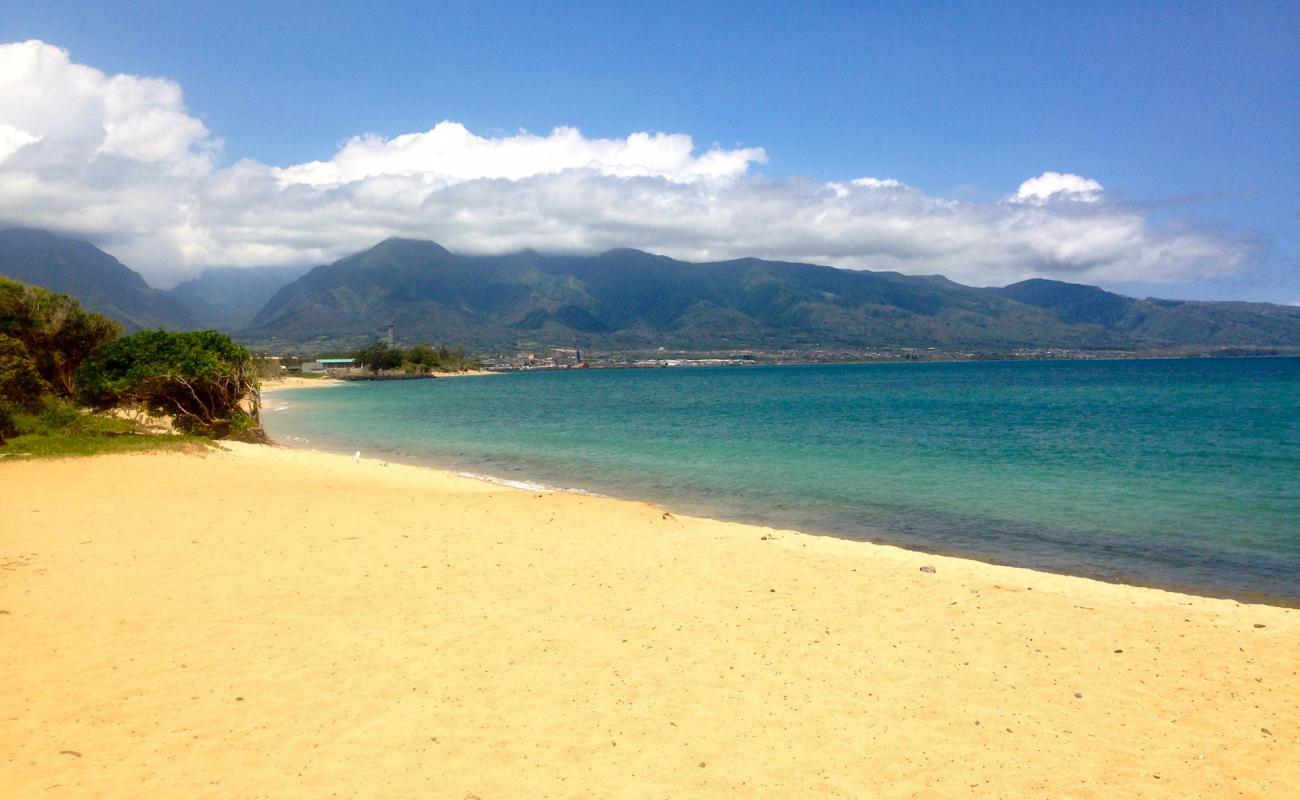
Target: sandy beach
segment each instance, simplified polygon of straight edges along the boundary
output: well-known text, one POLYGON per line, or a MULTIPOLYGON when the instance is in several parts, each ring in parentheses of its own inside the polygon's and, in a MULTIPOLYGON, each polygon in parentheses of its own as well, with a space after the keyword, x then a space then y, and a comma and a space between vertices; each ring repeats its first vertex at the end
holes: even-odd
POLYGON ((229 444, 218 451, 0 463, 0 633, 3 637, 0 796, 17 798, 378 797, 386 798, 815 797, 1285 798, 1300 795, 1300 612, 1187 596, 673 514, 643 503, 506 488, 428 469, 280 448, 229 444))
POLYGON ((320 388, 340 385, 345 382, 340 380, 326 377, 316 378, 306 378, 292 375, 273 379, 266 379, 261 382, 260 390, 263 395, 287 389, 310 388, 320 388))
MULTIPOLYGON (((278 378, 263 380, 260 389, 263 395, 289 389, 312 388, 325 388, 346 383, 346 381, 328 377, 309 378, 293 375, 278 378)), ((469 370, 461 372, 435 372, 430 374, 436 378, 452 378, 497 375, 501 373, 484 370, 469 370)))

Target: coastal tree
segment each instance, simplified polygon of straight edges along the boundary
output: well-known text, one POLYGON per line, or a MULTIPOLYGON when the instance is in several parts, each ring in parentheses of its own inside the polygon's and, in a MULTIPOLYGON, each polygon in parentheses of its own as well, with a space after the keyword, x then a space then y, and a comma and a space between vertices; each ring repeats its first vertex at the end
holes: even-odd
POLYGON ((0 408, 20 410, 35 410, 40 404, 41 396, 49 391, 49 386, 39 373, 32 358, 23 343, 8 335, 0 334, 0 408))
POLYGON ((85 363, 79 373, 82 400, 98 408, 126 405, 141 405, 152 413, 172 416, 175 427, 183 431, 219 438, 227 437, 258 441, 266 439, 259 425, 259 386, 256 366, 249 352, 218 331, 172 332, 159 330, 138 332, 105 345, 85 363))
POLYGON ((463 344, 451 348, 426 344, 418 344, 405 351, 399 348, 390 348, 382 341, 350 354, 358 363, 374 372, 402 369, 408 373, 455 372, 478 368, 481 364, 477 359, 468 355, 463 344))
POLYGON ((427 344, 419 344, 406 351, 404 358, 404 366, 410 371, 427 372, 431 371, 456 372, 478 368, 481 362, 467 354, 463 345, 448 348, 444 346, 434 347, 427 344))
POLYGON ((76 391, 75 375, 78 368, 97 348, 119 335, 122 329, 119 324, 99 314, 85 312, 74 298, 0 277, 0 333, 21 343, 34 368, 54 393, 64 397, 73 397, 76 391))
POLYGON ((39 409, 42 396, 48 392, 49 386, 41 376, 23 343, 8 335, 0 334, 0 444, 17 433, 13 417, 17 412, 33 412, 39 409))
POLYGON ((389 348, 385 342, 376 342, 369 347, 355 352, 353 356, 357 363, 369 368, 373 372, 380 372, 386 370, 400 368, 403 364, 404 358, 402 350, 395 348, 389 348))

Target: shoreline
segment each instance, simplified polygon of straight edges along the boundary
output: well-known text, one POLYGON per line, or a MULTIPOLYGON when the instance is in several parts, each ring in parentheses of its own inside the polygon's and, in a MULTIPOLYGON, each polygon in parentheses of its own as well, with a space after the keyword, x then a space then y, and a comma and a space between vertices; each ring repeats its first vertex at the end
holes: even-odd
MULTIPOLYGON (((1156 354, 1148 353, 1093 355, 1075 357, 1063 356, 1029 356, 1017 357, 1008 355, 976 358, 926 358, 910 359, 902 357, 859 360, 780 360, 717 364, 694 364, 642 366, 594 361, 586 369, 599 370, 646 369, 693 369, 771 367, 911 365, 938 364, 1038 363, 1142 361, 1215 360, 1290 358, 1300 358, 1300 350, 1287 353, 1268 353, 1230 354, 1214 353, 1156 354)), ((567 372, 575 369, 567 366, 518 368, 484 371, 490 374, 541 372, 567 372)), ((679 354, 669 358, 690 359, 691 355, 679 354)))
MULTIPOLYGON (((592 366, 591 370, 683 369, 712 369, 720 367, 814 367, 912 365, 1060 363, 1097 362, 1243 360, 1272 359, 1300 359, 1300 350, 1294 353, 1234 354, 1201 353, 1174 355, 1138 354, 1132 355, 1111 355, 1081 358, 1057 357, 1024 357, 925 359, 898 359, 823 361, 783 361, 736 364, 703 365, 695 364, 672 367, 640 367, 624 364, 592 366)), ((295 376, 273 379, 266 379, 261 382, 261 392, 347 383, 343 380, 331 378, 308 379, 295 376)), ((563 372, 576 371, 567 367, 537 367, 528 369, 470 370, 462 372, 436 372, 428 374, 436 378, 474 377, 492 375, 563 372)))
POLYGON ((1053 579, 1074 580, 1139 592, 1155 592, 1189 600, 1228 603, 1243 607, 1273 608, 1300 615, 1300 606, 1268 602, 1271 598, 1248 599, 1200 594, 1184 589, 1134 583, 995 562, 953 553, 943 553, 916 549, 893 543, 854 539, 832 533, 806 531, 735 519, 674 511, 657 501, 604 494, 575 487, 562 487, 524 479, 514 479, 396 458, 372 456, 361 450, 359 459, 344 451, 306 447, 272 441, 269 445, 249 445, 237 442, 222 442, 221 446, 277 448, 309 455, 341 459, 358 465, 367 463, 387 469, 393 467, 426 472, 441 479, 470 481, 484 486, 491 490, 565 496, 583 500, 591 499, 636 507, 647 507, 674 519, 718 526, 735 526, 769 536, 774 540, 779 537, 800 537, 807 540, 841 543, 851 548, 858 547, 891 551, 908 559, 931 564, 940 561, 979 566, 1053 579))
POLYGON ((0 587, 13 713, 0 722, 0 783, 19 795, 108 796, 128 786, 137 797, 186 796, 202 787, 229 796, 348 793, 373 785, 389 796, 807 795, 968 797, 971 790, 1002 796, 1286 796, 1300 785, 1300 674, 1300 612, 1198 597, 666 512, 647 503, 509 488, 428 468, 287 448, 229 444, 213 452, 0 463, 0 479, 15 492, 0 532, 6 557, 0 587), (78 503, 63 502, 68 486, 77 486, 78 503))
MULTIPOLYGON (((262 380, 260 386, 261 394, 274 393, 288 389, 311 388, 324 388, 346 384, 350 381, 330 377, 310 378, 305 378, 297 376, 288 376, 279 378, 262 380)), ((502 373, 486 370, 469 370, 462 372, 437 372, 429 373, 427 377, 436 378, 449 378, 472 377, 502 374, 502 373)))
MULTIPOLYGON (((1210 600, 1219 600, 1287 609, 1300 610, 1300 600, 1264 593, 1224 589, 1215 591, 1208 587, 1170 582, 1132 580, 1130 575, 1116 578, 1057 570, 1043 566, 1024 566, 997 560, 995 556, 982 557, 976 554, 925 549, 877 539, 855 538, 844 532, 784 527, 778 528, 802 535, 876 547, 890 547, 921 556, 952 559, 1067 578, 1074 578, 1112 585, 1164 592, 1210 600)), ((763 522, 723 513, 682 512, 673 510, 671 501, 608 494, 575 486, 560 486, 526 478, 511 478, 461 469, 455 466, 424 461, 414 457, 367 455, 367 450, 360 450, 362 460, 370 460, 437 472, 516 490, 566 494, 607 499, 623 502, 650 504, 682 516, 722 523, 766 528, 771 526, 763 522)), ((351 458, 353 448, 318 446, 312 441, 282 441, 271 439, 271 446, 304 452, 351 458)))

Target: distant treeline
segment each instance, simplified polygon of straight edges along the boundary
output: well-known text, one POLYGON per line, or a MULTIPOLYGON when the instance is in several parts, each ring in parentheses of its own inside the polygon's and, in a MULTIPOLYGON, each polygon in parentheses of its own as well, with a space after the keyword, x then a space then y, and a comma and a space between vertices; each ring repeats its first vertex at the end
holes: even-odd
POLYGON ((398 348, 389 348, 385 342, 377 342, 369 347, 348 353, 359 364, 375 372, 401 371, 410 374, 437 372, 460 372, 482 368, 478 357, 468 355, 462 344, 451 348, 420 344, 405 350, 398 348))

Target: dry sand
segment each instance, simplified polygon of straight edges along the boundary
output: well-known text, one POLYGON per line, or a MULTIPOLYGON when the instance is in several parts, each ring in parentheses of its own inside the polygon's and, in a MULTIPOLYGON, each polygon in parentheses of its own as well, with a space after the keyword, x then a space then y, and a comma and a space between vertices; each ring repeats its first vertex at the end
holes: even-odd
MULTIPOLYGON (((292 375, 282 377, 262 380, 260 390, 263 395, 287 389, 310 388, 323 388, 343 384, 345 381, 330 377, 308 378, 292 375)), ((484 370, 469 370, 461 372, 436 372, 430 373, 436 378, 451 378, 496 375, 501 373, 484 370)))
POLYGON ((291 450, 234 445, 229 451, 0 464, 0 692, 0 798, 163 798, 918 797, 1300 797, 1300 612, 1185 596, 668 514, 646 504, 508 489, 430 470, 291 450))
POLYGON ((260 391, 263 395, 286 389, 309 388, 321 388, 340 385, 345 382, 340 380, 326 377, 316 378, 307 378, 292 375, 279 378, 262 380, 260 384, 260 391))

